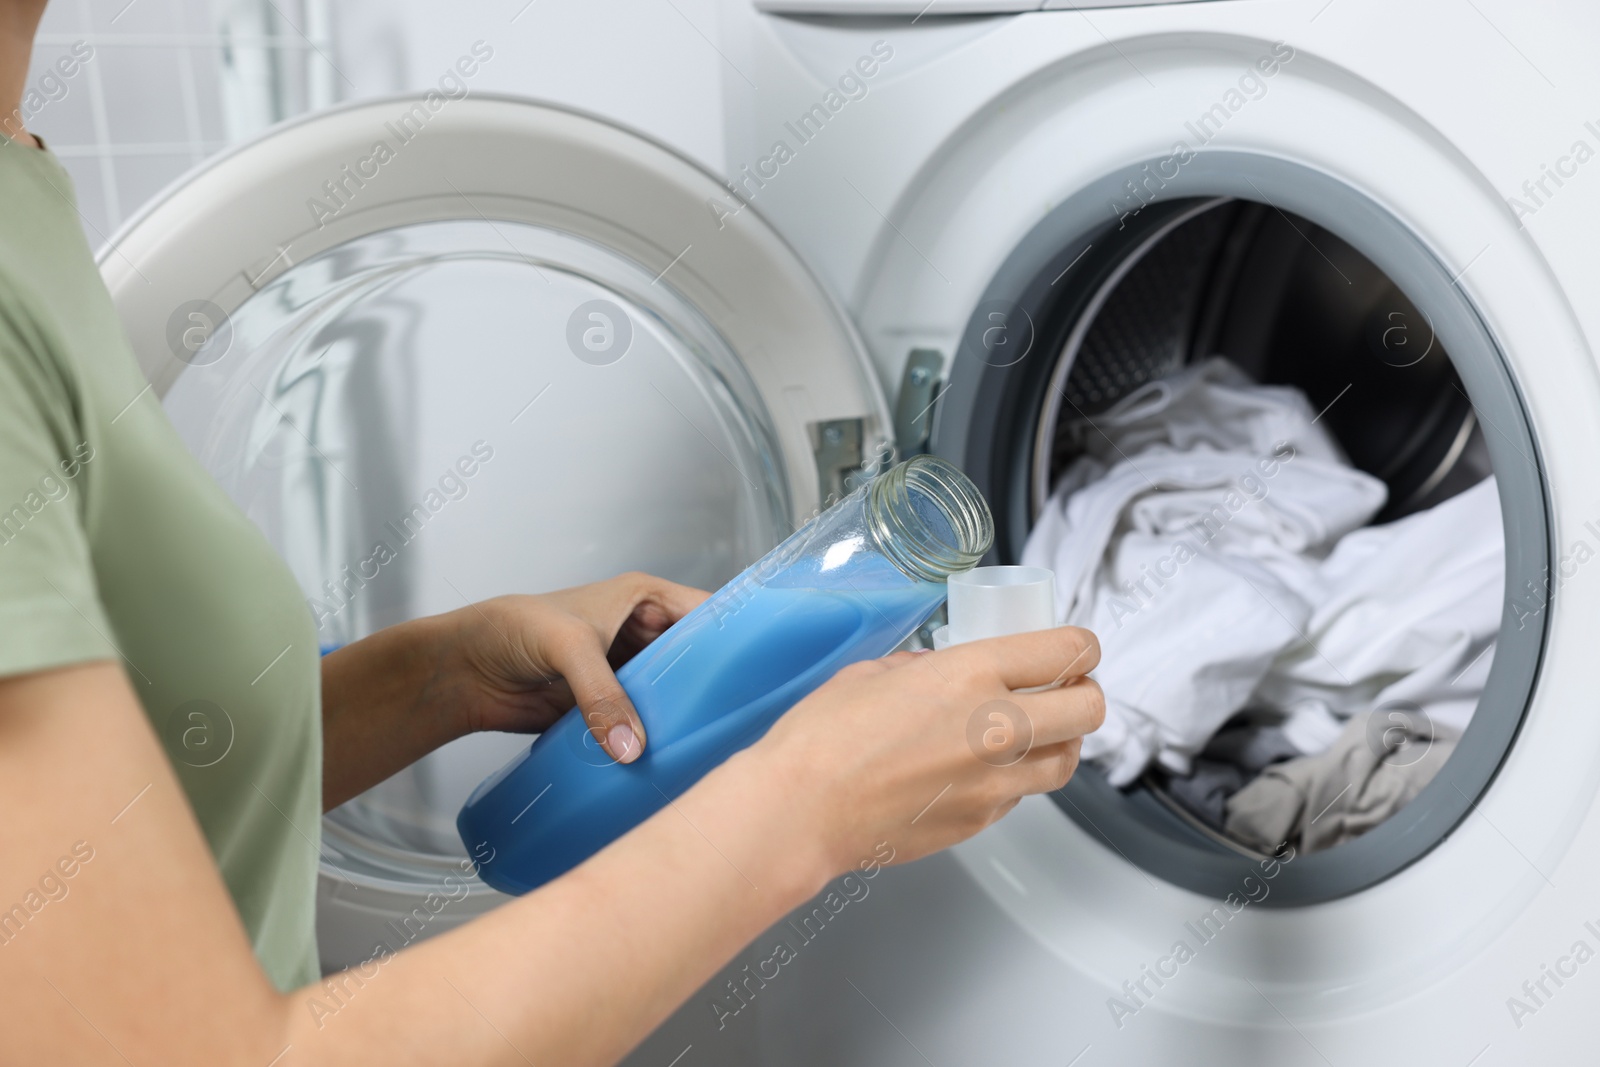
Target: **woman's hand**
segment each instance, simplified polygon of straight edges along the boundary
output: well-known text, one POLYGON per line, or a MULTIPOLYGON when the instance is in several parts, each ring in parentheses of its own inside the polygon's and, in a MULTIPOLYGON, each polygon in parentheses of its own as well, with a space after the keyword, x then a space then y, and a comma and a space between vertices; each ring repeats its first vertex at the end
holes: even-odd
MULTIPOLYGON (((1073 681, 1050 693, 1015 692, 1087 670, 1096 660, 1092 637, 1063 628, 853 667, 800 703, 763 739, 572 872, 443 936, 375 955, 355 971, 280 994, 260 967, 195 816, 122 666, 104 661, 0 680, 0 809, 15 813, 0 852, 0 884, 60 889, 70 847, 80 873, 25 930, 11 930, 0 958, 0 1000, 8 1007, 2 1062, 106 1063, 109 1042, 131 1062, 196 1067, 226 1063, 353 1067, 421 1061, 480 1067, 506 1063, 613 1064, 745 946, 839 872, 892 846, 901 860, 950 844, 995 819, 1022 794, 1060 786, 1076 759, 1076 738, 1101 720, 1099 694, 1091 682, 1073 681), (998 700, 1023 710, 1032 729, 986 739, 998 700), (164 992, 176 987, 206 990, 205 1012, 164 992), (107 953, 138 968, 105 966, 107 953)), ((431 670, 436 643, 410 639, 398 656, 359 655, 360 642, 328 657, 370 658, 378 683, 431 670)), ((595 642, 622 628, 633 607, 618 606, 596 630, 595 642)), ((457 620, 417 620, 420 636, 446 638, 457 620)), ((565 606, 556 613, 589 619, 588 609, 565 606)), ((390 741, 382 731, 369 731, 367 748, 390 741)))
POLYGON ((641 573, 629 573, 609 580, 540 595, 515 595, 496 598, 453 612, 458 624, 455 654, 467 685, 456 688, 466 732, 487 730, 541 733, 576 703, 595 737, 615 760, 626 763, 637 758, 647 738, 635 708, 613 672, 706 598, 708 593, 641 573))
POLYGON ((548 594, 503 596, 447 613, 392 626, 327 655, 322 661, 324 808, 328 811, 444 744, 482 729, 539 733, 577 703, 596 738, 613 758, 627 763, 637 758, 646 739, 636 711, 613 671, 699 603, 707 593, 646 575, 636 573, 548 594))
POLYGON ((802 810, 825 854, 821 859, 830 877, 872 857, 883 842, 891 846, 896 861, 912 860, 965 839, 1004 815, 1025 795, 1062 788, 1076 768, 1083 735, 1099 727, 1105 715, 1104 699, 1097 683, 1084 675, 1099 663, 1099 645, 1092 632, 1064 627, 966 644, 932 653, 902 653, 848 667, 790 711, 749 753, 764 764, 759 780, 769 781, 802 810))

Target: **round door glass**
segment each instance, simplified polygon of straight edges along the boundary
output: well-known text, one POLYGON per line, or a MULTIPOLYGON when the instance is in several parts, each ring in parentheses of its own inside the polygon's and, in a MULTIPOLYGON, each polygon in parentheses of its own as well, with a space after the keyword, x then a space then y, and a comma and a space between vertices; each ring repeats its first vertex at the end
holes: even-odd
MULTIPOLYGON (((709 589, 720 585, 780 539, 791 507, 771 418, 739 361, 700 314, 672 291, 667 281, 598 246, 549 229, 481 219, 417 224, 356 239, 287 270, 205 334, 164 403, 191 451, 266 534, 298 577, 326 652, 396 623, 502 594, 556 589, 636 569, 709 589)), ((331 813, 325 821, 325 855, 341 876, 400 886, 434 881, 465 856, 453 822, 468 792, 530 739, 493 733, 456 741, 331 813)))

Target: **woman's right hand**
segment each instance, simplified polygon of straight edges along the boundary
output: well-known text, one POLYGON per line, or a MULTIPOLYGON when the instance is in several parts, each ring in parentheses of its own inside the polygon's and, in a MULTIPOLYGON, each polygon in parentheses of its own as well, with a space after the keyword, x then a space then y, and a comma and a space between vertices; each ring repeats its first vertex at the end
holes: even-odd
POLYGON ((1004 815, 1025 795, 1062 788, 1076 768, 1083 735, 1101 726, 1105 701, 1097 683, 1084 675, 1098 664, 1100 651, 1095 635, 1078 627, 1059 628, 970 643, 935 652, 901 653, 846 668, 787 713, 751 751, 814 829, 832 875, 874 858, 886 842, 897 862, 910 861, 966 839, 1004 815))

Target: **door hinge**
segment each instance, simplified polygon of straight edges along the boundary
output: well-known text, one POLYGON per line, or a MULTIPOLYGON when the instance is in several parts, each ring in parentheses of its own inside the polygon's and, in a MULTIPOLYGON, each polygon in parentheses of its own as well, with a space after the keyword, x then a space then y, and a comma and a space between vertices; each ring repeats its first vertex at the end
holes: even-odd
POLYGON ((935 404, 941 382, 939 376, 944 364, 943 354, 936 349, 918 348, 910 351, 903 373, 895 405, 894 429, 899 456, 904 459, 927 452, 931 436, 935 404))
POLYGON ((826 506, 840 499, 854 489, 862 480, 864 425, 865 420, 861 418, 846 418, 819 422, 812 425, 814 454, 816 459, 821 503, 826 506))

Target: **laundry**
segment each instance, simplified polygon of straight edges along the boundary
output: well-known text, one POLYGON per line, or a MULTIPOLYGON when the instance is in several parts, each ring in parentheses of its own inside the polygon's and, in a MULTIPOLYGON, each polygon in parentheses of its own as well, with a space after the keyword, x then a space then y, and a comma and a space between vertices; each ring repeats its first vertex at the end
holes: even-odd
POLYGON ((1316 852, 1353 839, 1385 821, 1417 795, 1454 751, 1456 740, 1435 735, 1421 716, 1380 708, 1372 713, 1351 718, 1330 749, 1320 754, 1271 765, 1227 801, 1225 830, 1240 842, 1269 853, 1292 840, 1302 852, 1316 852))
POLYGON ((1129 785, 1154 760, 1180 776, 1221 725, 1244 707, 1279 655, 1300 642, 1321 590, 1317 566, 1342 536, 1370 521, 1387 499, 1384 483, 1349 466, 1300 391, 1255 384, 1227 360, 1215 358, 1138 389, 1102 415, 1077 427, 1083 452, 1062 476, 1024 550, 1022 563, 1055 569, 1061 621, 1089 627, 1100 636, 1104 656, 1096 675, 1107 695, 1107 721, 1084 741, 1083 757, 1102 763, 1113 785, 1129 785))
POLYGON ((1188 776, 1168 779, 1167 794, 1197 818, 1250 846, 1269 852, 1288 841, 1307 853, 1349 840, 1383 821, 1415 797, 1453 751, 1475 708, 1491 665, 1503 583, 1502 535, 1493 477, 1431 509, 1389 524, 1347 534, 1321 567, 1320 581, 1329 593, 1313 614, 1303 641, 1280 656, 1251 698, 1252 705, 1288 709, 1281 724, 1229 724, 1211 740, 1188 776), (1355 744, 1363 738, 1376 763, 1355 744))
POLYGON ((1305 629, 1304 639, 1285 652, 1260 684, 1255 697, 1264 704, 1298 712, 1287 728, 1291 737, 1308 753, 1322 747, 1313 724, 1318 720, 1331 724, 1374 707, 1405 705, 1420 712, 1441 737, 1460 737, 1472 715, 1492 664, 1493 646, 1503 610, 1504 550, 1496 480, 1491 477, 1436 506, 1388 524, 1358 530, 1344 538, 1320 568, 1319 582, 1324 592, 1305 629))
MULTIPOLYGON (((1250 807, 1250 780, 1309 783, 1305 756, 1336 755, 1351 727, 1375 708, 1397 710, 1439 753, 1447 753, 1468 723, 1488 675, 1501 614, 1503 549, 1496 483, 1490 478, 1427 511, 1381 526, 1365 526, 1386 502, 1384 483, 1350 467, 1298 389, 1256 385, 1224 359, 1214 358, 1135 391, 1107 412, 1075 425, 1079 455, 1062 475, 1023 553, 1022 562, 1055 569, 1061 621, 1090 627, 1100 635, 1104 657, 1096 675, 1107 695, 1107 722, 1084 742, 1083 758, 1100 763, 1113 785, 1129 785, 1153 763, 1167 771, 1169 793, 1204 822, 1219 827, 1250 807), (1256 732, 1270 724, 1252 752, 1230 719, 1248 709, 1256 732)), ((1368 794, 1352 788, 1348 818, 1337 808, 1317 822, 1314 838, 1326 843, 1380 808, 1380 798, 1408 801, 1440 760, 1419 759, 1401 786, 1392 761, 1365 770, 1368 794)), ((1319 813, 1314 807, 1306 821, 1261 829, 1252 839, 1274 846, 1319 813)), ((1332 800, 1306 786, 1307 803, 1332 800)))
POLYGON ((1225 829, 1228 800, 1270 765, 1303 756, 1305 751, 1290 740, 1283 724, 1275 722, 1241 721, 1237 718, 1217 733, 1195 759, 1189 775, 1168 777, 1165 784, 1168 795, 1190 813, 1218 831, 1225 829))

